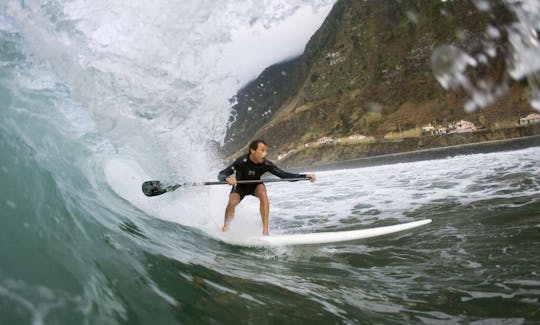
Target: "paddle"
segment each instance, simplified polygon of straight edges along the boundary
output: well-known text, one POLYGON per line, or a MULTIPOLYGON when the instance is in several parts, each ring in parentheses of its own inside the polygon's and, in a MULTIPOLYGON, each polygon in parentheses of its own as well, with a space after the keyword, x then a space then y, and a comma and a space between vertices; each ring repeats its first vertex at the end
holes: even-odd
MULTIPOLYGON (((171 185, 165 185, 158 181, 147 181, 142 184, 142 189, 143 193, 147 196, 157 196, 169 192, 173 191, 181 187, 190 186, 215 185, 223 185, 228 183, 224 181, 222 182, 214 182, 192 183, 187 183, 171 185)), ((304 180, 310 180, 306 176, 301 178, 275 179, 248 180, 243 180, 237 181, 237 184, 252 184, 259 183, 282 182, 290 182, 304 180)))

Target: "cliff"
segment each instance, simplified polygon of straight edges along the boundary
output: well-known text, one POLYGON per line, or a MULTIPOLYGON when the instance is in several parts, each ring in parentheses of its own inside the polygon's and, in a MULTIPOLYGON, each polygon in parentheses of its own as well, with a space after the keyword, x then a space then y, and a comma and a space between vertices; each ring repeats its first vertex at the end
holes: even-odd
MULTIPOLYGON (((304 144, 324 136, 343 137, 354 133, 373 137, 380 144, 389 133, 415 128, 429 123, 438 124, 466 119, 488 129, 503 120, 515 120, 532 111, 527 98, 528 91, 526 83, 513 82, 507 77, 504 56, 508 45, 503 31, 496 39, 486 31, 490 28, 505 31, 502 27, 514 19, 505 6, 493 0, 491 12, 479 10, 472 1, 459 0, 451 1, 388 0, 370 1, 338 0, 323 24, 307 44, 303 55, 293 60, 269 67, 255 80, 238 92, 223 148, 224 156, 235 155, 253 138, 264 138, 271 144, 271 159, 276 159, 278 154, 303 148, 304 144), (493 91, 503 92, 504 96, 469 114, 463 108, 469 96, 462 90, 445 91, 434 77, 433 66, 435 49, 443 49, 446 44, 469 53, 484 54, 487 48, 499 55, 484 56, 486 62, 464 72, 472 82, 493 84, 493 91)), ((312 163, 310 158, 297 153, 291 158, 296 163, 312 163)), ((351 158, 349 153, 319 158, 325 161, 351 158)))

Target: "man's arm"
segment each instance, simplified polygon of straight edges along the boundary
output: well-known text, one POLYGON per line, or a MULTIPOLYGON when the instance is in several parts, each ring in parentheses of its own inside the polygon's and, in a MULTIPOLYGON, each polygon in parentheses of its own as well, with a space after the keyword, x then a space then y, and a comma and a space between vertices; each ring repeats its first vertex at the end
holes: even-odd
POLYGON ((307 174, 298 174, 286 172, 279 168, 274 164, 270 161, 269 162, 268 160, 264 162, 269 166, 269 170, 268 171, 278 177, 286 179, 289 178, 301 178, 305 177, 309 179, 312 183, 313 182, 317 179, 316 178, 315 174, 311 173, 307 174))
POLYGON ((224 169, 219 172, 217 177, 219 181, 224 182, 222 181, 226 181, 227 178, 235 172, 235 165, 236 161, 224 169))
POLYGON ((268 171, 274 175, 284 179, 291 178, 300 178, 307 177, 307 175, 305 174, 301 174, 291 173, 284 171, 276 166, 275 164, 269 161, 264 162, 269 166, 269 167, 268 171))

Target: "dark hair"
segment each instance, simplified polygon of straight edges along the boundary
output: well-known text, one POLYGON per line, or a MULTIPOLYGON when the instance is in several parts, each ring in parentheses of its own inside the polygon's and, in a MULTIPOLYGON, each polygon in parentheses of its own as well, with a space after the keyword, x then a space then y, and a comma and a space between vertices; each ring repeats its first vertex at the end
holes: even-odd
POLYGON ((250 151, 252 150, 256 151, 258 147, 259 143, 261 143, 265 145, 267 145, 267 144, 264 140, 258 139, 253 141, 252 141, 249 146, 248 153, 252 152, 250 151))

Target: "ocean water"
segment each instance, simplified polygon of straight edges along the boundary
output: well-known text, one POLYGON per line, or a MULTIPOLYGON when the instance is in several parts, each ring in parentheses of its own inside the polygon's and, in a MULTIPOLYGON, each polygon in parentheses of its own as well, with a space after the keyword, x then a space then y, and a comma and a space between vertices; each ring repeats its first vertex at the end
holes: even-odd
MULTIPOLYGON (((431 218, 432 224, 401 233, 337 245, 273 248, 234 247, 217 240, 229 189, 225 186, 189 187, 151 199, 142 196, 140 182, 153 178, 171 182, 212 180, 219 168, 212 150, 222 139, 229 113, 229 98, 249 74, 236 72, 228 54, 239 32, 263 33, 292 18, 298 11, 326 9, 333 1, 194 2, 92 1, 5 1, 0 4, 0 324, 53 324, 298 323, 477 323, 515 324, 540 322, 539 232, 540 228, 540 148, 318 173, 318 182, 275 183, 267 185, 271 204, 271 234, 351 230, 431 218)), ((262 232, 257 200, 248 196, 238 208, 229 236, 248 236, 262 232)), ((514 59, 515 76, 535 78, 536 65, 517 65, 530 59, 538 45, 526 38, 515 46, 525 46, 514 59)), ((513 7, 521 16, 514 35, 537 25, 535 0, 527 8, 513 7)), ((535 99, 535 83, 531 83, 531 104, 535 99)))

